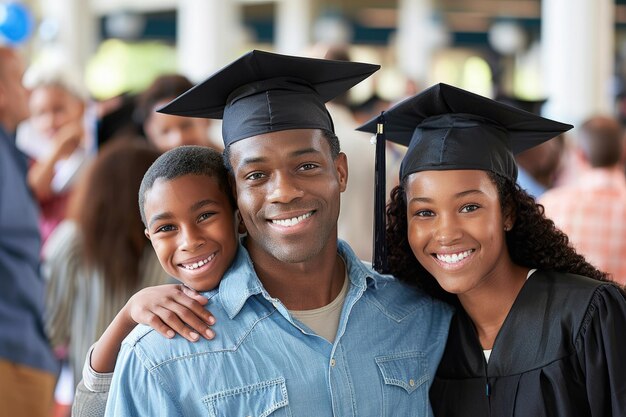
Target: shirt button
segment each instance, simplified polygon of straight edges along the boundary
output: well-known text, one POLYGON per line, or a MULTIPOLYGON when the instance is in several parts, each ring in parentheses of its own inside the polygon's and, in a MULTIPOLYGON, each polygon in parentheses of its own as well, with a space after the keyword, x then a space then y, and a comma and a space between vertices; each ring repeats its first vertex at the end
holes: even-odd
POLYGON ((331 367, 334 367, 336 363, 335 359, 333 359, 335 358, 331 359, 330 364, 331 367))
POLYGON ((409 381, 409 385, 412 387, 415 386, 415 382, 414 379, 410 379, 409 381))

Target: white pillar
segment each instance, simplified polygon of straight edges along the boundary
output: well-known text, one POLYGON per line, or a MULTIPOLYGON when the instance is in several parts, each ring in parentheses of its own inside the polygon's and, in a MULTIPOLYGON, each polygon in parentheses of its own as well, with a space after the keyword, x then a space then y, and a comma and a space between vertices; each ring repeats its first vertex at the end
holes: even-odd
POLYGON ((398 0, 396 55, 398 64, 401 71, 412 80, 423 85, 428 81, 428 75, 431 62, 431 57, 436 35, 436 30, 433 18, 432 0, 398 0))
POLYGON ((97 18, 92 11, 89 1, 77 0, 58 0, 54 1, 40 0, 39 4, 41 15, 57 25, 58 31, 52 43, 43 47, 53 49, 55 53, 59 54, 67 65, 72 67, 76 72, 82 75, 87 61, 94 54, 98 40, 98 29, 97 18))
POLYGON ((614 0, 543 0, 542 5, 542 60, 544 87, 548 101, 544 109, 544 115, 577 125, 595 113, 613 113, 613 100, 611 94, 611 85, 614 62, 614 0))
POLYGON ((302 55, 306 49, 310 46, 312 19, 312 0, 277 0, 276 5, 275 28, 276 28, 275 39, 275 45, 278 53, 297 55, 302 55))
POLYGON ((233 0, 180 0, 177 11, 177 40, 178 64, 179 71, 195 82, 200 81, 241 54, 240 46, 243 39, 243 32, 241 28, 240 4, 233 0))

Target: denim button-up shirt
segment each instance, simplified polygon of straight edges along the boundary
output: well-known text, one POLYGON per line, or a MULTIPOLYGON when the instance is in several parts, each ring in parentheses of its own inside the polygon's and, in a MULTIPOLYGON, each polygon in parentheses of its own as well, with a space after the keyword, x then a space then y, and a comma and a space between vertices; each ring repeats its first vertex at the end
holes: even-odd
POLYGON ((350 283, 334 343, 330 343, 293 318, 282 303, 267 293, 256 275, 246 250, 240 246, 235 260, 216 291, 204 293, 210 300, 208 307, 216 318, 217 338, 190 343, 181 337, 166 339, 143 325, 134 330, 124 342, 117 363, 106 412, 107 416, 338 416, 432 416, 428 398, 428 391, 444 348, 451 315, 450 307, 400 283, 391 277, 377 274, 357 259, 347 244, 339 241, 339 252, 346 264, 350 283))

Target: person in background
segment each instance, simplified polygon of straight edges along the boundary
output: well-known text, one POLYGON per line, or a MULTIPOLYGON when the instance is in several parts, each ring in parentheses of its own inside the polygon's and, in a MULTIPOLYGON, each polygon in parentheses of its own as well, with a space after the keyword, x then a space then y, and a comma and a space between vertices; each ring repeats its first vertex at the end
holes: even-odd
POLYGON ((15 145, 15 133, 19 123, 29 117, 28 94, 21 81, 24 67, 23 61, 15 50, 0 46, 0 415, 15 417, 48 417, 52 411, 54 387, 59 366, 46 337, 43 324, 44 282, 40 274, 40 248, 41 242, 38 224, 38 208, 27 182, 27 158, 15 145))
POLYGON ((541 197, 546 191, 556 186, 556 182, 561 174, 562 160, 565 148, 566 140, 565 134, 561 134, 552 139, 515 156, 519 169, 518 184, 532 196, 536 199, 541 197))
MULTIPOLYGON (((342 150, 351 162, 349 167, 351 176, 351 181, 341 196, 342 209, 339 216, 338 225, 338 234, 339 238, 347 241, 360 259, 370 261, 372 256, 373 228, 373 176, 374 146, 362 146, 367 140, 367 135, 361 132, 356 131, 357 123, 352 114, 349 104, 349 96, 347 91, 332 100, 326 105, 332 117, 337 136, 341 138, 341 146, 342 150)), ((318 47, 320 58, 345 61, 351 61, 347 47, 339 46, 323 48, 320 44, 318 47)))
MULTIPOLYGON (((518 167, 518 173, 517 182, 524 190, 537 199, 546 191, 553 187, 558 178, 562 165, 562 161, 565 150, 565 135, 561 134, 549 140, 515 155, 515 160, 518 167)), ((537 115, 541 115, 541 110, 546 100, 527 100, 505 95, 500 95, 496 97, 496 101, 506 104, 537 115)))
POLYGON ((153 251, 143 233, 144 229, 136 205, 136 198, 141 180, 147 169, 159 157, 159 152, 139 138, 119 138, 106 143, 78 182, 69 203, 67 219, 60 223, 43 247, 43 272, 47 285, 45 326, 52 345, 59 352, 66 350, 72 376, 71 393, 81 378, 82 364, 91 345, 99 338, 118 312, 135 292, 144 287, 172 282, 171 278, 161 268, 153 251))
POLYGON ((136 120, 136 107, 137 95, 133 93, 125 92, 112 97, 96 100, 94 104, 97 122, 97 148, 101 147, 110 140, 118 137, 143 136, 142 128, 136 120))
MULTIPOLYGON (((374 177, 375 145, 367 143, 369 135, 355 130, 358 125, 350 107, 348 92, 345 92, 327 103, 328 110, 332 117, 337 136, 341 138, 341 150, 346 154, 352 179, 341 196, 342 211, 341 209, 338 222, 338 237, 348 242, 359 258, 366 261, 372 261, 374 205, 374 177)), ((388 192, 396 185, 396 180, 399 163, 403 151, 396 144, 388 142, 387 157, 388 192)), ((349 50, 344 46, 334 46, 326 49, 323 58, 331 60, 350 61, 349 50)))
POLYGON ((368 98, 361 102, 353 104, 350 107, 353 115, 358 125, 362 124, 374 117, 381 114, 381 112, 389 108, 392 103, 384 99, 374 92, 368 98))
MULTIPOLYGON (((541 206, 516 183, 517 167, 513 155, 558 135, 572 126, 543 118, 445 84, 439 84, 387 110, 383 130, 389 138, 409 145, 401 170, 401 185, 394 190, 388 209, 387 240, 390 272, 429 291, 433 295, 448 301, 458 308, 450 326, 446 349, 435 375, 430 397, 435 416, 520 416, 585 417, 626 416, 626 358, 623 353, 626 330, 626 293, 569 246, 566 235, 543 215, 541 206)), ((377 130, 377 119, 360 128, 371 132, 377 130)))
POLYGON ((29 103, 30 109, 30 118, 18 128, 17 144, 31 159, 28 175, 28 182, 41 207, 41 218, 40 227, 44 244, 52 231, 65 218, 67 203, 74 183, 80 175, 85 164, 95 153, 95 123, 86 112, 87 104, 87 94, 78 81, 78 77, 65 67, 55 66, 32 65, 24 75, 24 85, 31 90, 29 103))
POLYGON ((216 149, 221 149, 222 145, 217 143, 209 136, 211 121, 205 118, 198 118, 184 117, 159 113, 155 111, 194 86, 186 77, 178 74, 170 74, 157 77, 149 87, 137 97, 137 118, 142 126, 146 139, 162 153, 177 146, 188 145, 210 146, 216 149))
POLYGON ((624 132, 617 120, 609 116, 594 116, 583 123, 577 135, 578 153, 590 168, 582 172, 576 182, 551 189, 537 201, 544 206, 546 216, 554 221, 557 226, 567 234, 572 245, 594 265, 611 274, 612 279, 626 286, 626 177, 623 170, 624 132))

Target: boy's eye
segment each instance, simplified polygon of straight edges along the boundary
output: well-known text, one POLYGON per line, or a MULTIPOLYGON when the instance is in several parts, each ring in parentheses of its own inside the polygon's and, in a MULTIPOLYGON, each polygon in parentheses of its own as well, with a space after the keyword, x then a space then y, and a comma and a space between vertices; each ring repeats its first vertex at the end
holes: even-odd
POLYGON ((204 212, 206 213, 202 213, 199 217, 198 215, 198 221, 202 221, 207 219, 211 217, 217 213, 214 212, 204 212))
POLYGON ((475 204, 469 204, 462 207, 461 210, 462 213, 466 213, 475 211, 480 208, 479 207, 479 206, 475 204))
POLYGON ((155 232, 157 233, 162 232, 169 232, 175 230, 175 227, 172 225, 164 225, 158 227, 155 232))

